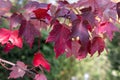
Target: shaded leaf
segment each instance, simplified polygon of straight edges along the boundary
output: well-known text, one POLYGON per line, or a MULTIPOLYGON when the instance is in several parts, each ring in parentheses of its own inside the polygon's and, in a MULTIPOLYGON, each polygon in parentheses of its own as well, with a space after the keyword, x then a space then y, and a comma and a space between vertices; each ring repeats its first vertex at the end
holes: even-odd
POLYGON ((11 2, 8 0, 0 0, 0 16, 6 14, 4 13, 9 12, 12 6, 11 2))
POLYGON ((118 16, 119 19, 120 17, 120 2, 119 2, 115 5, 117 5, 116 8, 118 16))
POLYGON ((9 69, 13 71, 11 72, 9 77, 7 78, 12 78, 17 79, 15 78, 23 77, 25 74, 26 73, 25 70, 27 70, 27 66, 22 62, 21 61, 17 61, 16 65, 9 69))
POLYGON ((41 36, 40 35, 40 33, 38 29, 36 29, 36 27, 30 22, 32 21, 29 21, 23 20, 20 27, 19 32, 19 34, 21 37, 22 35, 25 40, 30 46, 31 48, 33 43, 35 37, 41 36))
POLYGON ((12 49, 14 48, 14 45, 10 43, 7 43, 4 48, 3 51, 7 53, 12 49))
POLYGON ((19 14, 15 13, 10 17, 9 22, 10 20, 10 26, 11 30, 12 28, 16 28, 21 22, 23 18, 22 14, 19 14))
POLYGON ((87 44, 89 40, 89 36, 87 28, 82 24, 83 23, 78 20, 75 20, 73 23, 72 31, 71 36, 73 38, 79 37, 80 40, 82 45, 86 45, 87 44))

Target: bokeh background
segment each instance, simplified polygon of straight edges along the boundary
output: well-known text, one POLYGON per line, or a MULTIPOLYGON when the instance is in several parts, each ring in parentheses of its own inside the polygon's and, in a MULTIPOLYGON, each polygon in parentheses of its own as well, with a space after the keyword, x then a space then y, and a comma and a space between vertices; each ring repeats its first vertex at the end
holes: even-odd
MULTIPOLYGON (((106 40, 107 44, 106 45, 108 49, 108 54, 105 50, 98 58, 98 54, 97 53, 92 57, 88 56, 87 58, 80 61, 81 60, 76 60, 74 57, 66 58, 65 55, 60 56, 57 60, 55 57, 55 55, 53 49, 53 44, 51 43, 45 43, 45 40, 49 32, 50 31, 46 31, 42 30, 42 36, 40 46, 40 50, 43 54, 44 53, 46 59, 50 62, 51 66, 51 71, 48 73, 49 72, 45 72, 46 76, 47 76, 48 80, 120 80, 120 33, 115 33, 115 35, 112 41, 106 40)), ((8 53, 5 53, 1 50, 4 48, 0 47, 0 57, 15 63, 18 60, 22 61, 29 65, 30 63, 32 66, 32 61, 34 53, 37 51, 38 51, 38 43, 37 45, 38 39, 36 38, 34 42, 33 48, 29 48, 29 47, 25 42, 24 44, 24 48, 21 49, 15 48, 8 53)), ((13 10, 16 10, 25 5, 28 0, 11 0, 14 5, 13 10)), ((9 71, 0 66, 0 80, 7 80, 7 78, 9 75, 9 71)), ((0 27, 5 27, 7 28, 9 26, 8 23, 5 19, 0 19, 0 27)), ((15 80, 33 80, 27 76, 22 77, 24 78, 15 79, 15 80)), ((51 2, 55 5, 55 1, 53 0, 38 0, 36 1, 45 2, 51 2)), ((77 0, 69 0, 71 3, 77 0)), ((119 27, 120 29, 120 25, 119 24, 115 24, 119 27)), ((14 79, 10 79, 10 80, 14 80, 14 79)))

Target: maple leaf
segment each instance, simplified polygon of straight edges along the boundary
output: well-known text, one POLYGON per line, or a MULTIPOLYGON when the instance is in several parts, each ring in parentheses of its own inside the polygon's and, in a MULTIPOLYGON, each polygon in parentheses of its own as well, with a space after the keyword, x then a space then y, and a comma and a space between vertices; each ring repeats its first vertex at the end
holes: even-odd
POLYGON ((12 6, 10 1, 8 0, 0 0, 0 16, 5 14, 5 13, 9 12, 12 6))
POLYGON ((84 20, 88 21, 88 22, 93 28, 96 24, 95 20, 95 16, 93 12, 91 10, 93 9, 90 7, 86 8, 81 9, 82 14, 81 15, 83 19, 84 22, 84 20))
POLYGON ((19 36, 19 34, 18 30, 14 30, 16 31, 12 31, 10 37, 9 36, 9 41, 14 45, 15 45, 20 48, 22 48, 23 44, 22 38, 19 36))
POLYGON ((51 18, 50 13, 49 15, 48 11, 50 8, 51 4, 48 4, 47 9, 41 8, 39 8, 33 11, 33 12, 36 16, 37 19, 46 19, 50 20, 51 18))
POLYGON ((10 36, 10 31, 9 30, 4 28, 0 28, 0 42, 2 45, 8 42, 8 40, 10 36))
POLYGON ((46 76, 43 74, 37 74, 34 79, 35 80, 47 80, 46 76))
POLYGON ((73 24, 71 36, 73 38, 79 37, 80 40, 82 45, 86 45, 87 44, 89 40, 89 36, 87 28, 82 24, 82 20, 80 23, 80 19, 79 21, 78 19, 74 21, 73 24))
POLYGON ((96 33, 105 33, 110 40, 112 40, 113 36, 113 33, 117 31, 119 31, 119 30, 113 23, 109 22, 102 22, 104 23, 100 23, 100 24, 96 29, 96 33))
POLYGON ((36 67, 40 66, 40 65, 45 68, 49 73, 50 69, 50 65, 46 59, 44 57, 42 53, 38 52, 36 53, 35 54, 33 60, 33 65, 36 67))
POLYGON ((116 8, 118 16, 119 19, 120 17, 120 2, 118 2, 116 8))
POLYGON ((91 56, 93 56, 93 55, 97 50, 100 56, 100 53, 104 50, 105 46, 105 44, 104 40, 100 37, 94 37, 91 42, 91 46, 90 51, 91 56))
POLYGON ((14 45, 10 43, 7 43, 4 48, 3 51, 7 53, 12 49, 14 48, 14 45))
POLYGON ((29 13, 33 12, 33 10, 37 9, 40 4, 38 3, 40 2, 34 1, 29 1, 25 6, 24 8, 27 13, 29 13))
POLYGON ((73 55, 77 58, 79 54, 80 53, 78 53, 81 45, 80 44, 78 41, 71 41, 70 40, 69 45, 68 44, 65 50, 66 52, 66 56, 69 57, 73 55))
POLYGON ((9 18, 10 24, 10 28, 13 29, 11 28, 16 28, 21 22, 23 18, 22 14, 19 14, 16 13, 12 14, 13 15, 9 18))
POLYGON ((4 28, 0 28, 0 33, 1 31, 0 36, 0 43, 3 45, 9 42, 9 40, 12 44, 13 45, 18 46, 16 47, 22 48, 23 42, 22 43, 22 38, 18 36, 18 30, 12 31, 9 30, 4 28))
POLYGON ((54 42, 55 43, 54 50, 56 54, 56 58, 59 58, 57 57, 64 53, 66 44, 67 40, 68 41, 70 33, 70 30, 67 28, 68 26, 64 24, 60 24, 59 22, 56 22, 53 27, 52 31, 50 32, 48 37, 46 41, 47 42, 54 42))
POLYGON ((16 65, 9 69, 13 71, 11 72, 9 78, 8 76, 8 80, 10 78, 14 78, 15 79, 21 77, 23 77, 25 74, 26 73, 25 70, 27 70, 27 65, 26 65, 22 62, 21 61, 17 61, 16 65))
POLYGON ((19 35, 24 37, 25 41, 30 45, 31 48, 33 43, 35 37, 40 36, 40 34, 39 30, 37 30, 35 26, 30 22, 32 21, 29 21, 23 20, 20 27, 19 31, 19 35))

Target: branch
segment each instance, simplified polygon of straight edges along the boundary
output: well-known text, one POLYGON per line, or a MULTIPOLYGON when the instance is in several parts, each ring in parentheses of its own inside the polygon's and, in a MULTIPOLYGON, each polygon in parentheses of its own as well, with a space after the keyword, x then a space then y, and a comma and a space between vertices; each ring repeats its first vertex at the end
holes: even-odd
POLYGON ((37 74, 33 72, 28 69, 26 70, 17 65, 16 64, 9 61, 5 60, 1 58, 0 57, 0 62, 2 62, 8 64, 12 66, 16 66, 22 70, 32 75, 31 77, 33 77, 37 74))

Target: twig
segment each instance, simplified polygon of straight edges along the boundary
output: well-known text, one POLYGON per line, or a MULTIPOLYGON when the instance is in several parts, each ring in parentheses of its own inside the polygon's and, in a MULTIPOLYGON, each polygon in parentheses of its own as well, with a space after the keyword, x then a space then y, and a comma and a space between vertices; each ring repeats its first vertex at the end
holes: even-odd
POLYGON ((8 64, 12 66, 16 66, 22 70, 32 75, 31 77, 35 78, 33 77, 37 74, 33 72, 28 69, 24 69, 14 63, 11 62, 3 59, 1 58, 0 57, 0 62, 3 63, 4 63, 8 64))

